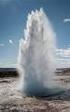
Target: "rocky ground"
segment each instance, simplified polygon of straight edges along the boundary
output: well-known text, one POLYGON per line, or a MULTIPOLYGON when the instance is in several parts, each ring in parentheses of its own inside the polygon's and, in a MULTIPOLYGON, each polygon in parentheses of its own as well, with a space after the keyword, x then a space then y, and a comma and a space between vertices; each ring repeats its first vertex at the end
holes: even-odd
POLYGON ((68 87, 68 89, 63 93, 59 95, 54 96, 42 97, 28 97, 24 96, 21 92, 16 89, 17 82, 17 78, 12 77, 10 78, 11 77, 4 78, 0 78, 0 112, 70 112, 70 93, 69 84, 70 80, 68 79, 70 79, 69 74, 65 75, 66 74, 62 75, 60 74, 56 77, 59 77, 56 79, 59 79, 60 83, 66 87, 68 87))

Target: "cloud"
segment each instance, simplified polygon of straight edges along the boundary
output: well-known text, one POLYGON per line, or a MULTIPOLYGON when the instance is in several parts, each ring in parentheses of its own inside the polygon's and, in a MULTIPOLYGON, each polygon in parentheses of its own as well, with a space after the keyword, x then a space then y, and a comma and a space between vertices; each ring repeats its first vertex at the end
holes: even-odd
POLYGON ((64 23, 70 22, 70 18, 66 18, 62 21, 64 21, 64 23))
POLYGON ((56 60, 56 67, 59 68, 70 68, 70 59, 66 58, 63 59, 59 58, 56 60))
POLYGON ((70 47, 69 47, 65 49, 57 49, 56 51, 56 55, 63 58, 70 58, 70 47))
POLYGON ((60 67, 58 68, 70 67, 70 45, 68 45, 68 48, 64 49, 56 49, 56 57, 57 55, 56 64, 57 68, 60 67))
POLYGON ((17 63, 16 59, 14 60, 10 59, 6 60, 7 59, 3 60, 5 59, 1 60, 0 61, 0 67, 7 68, 5 67, 12 68, 16 68, 17 67, 17 63))
POLYGON ((13 44, 13 42, 10 38, 9 43, 12 44, 13 44))
POLYGON ((0 43, 0 47, 3 47, 5 45, 2 43, 0 43))

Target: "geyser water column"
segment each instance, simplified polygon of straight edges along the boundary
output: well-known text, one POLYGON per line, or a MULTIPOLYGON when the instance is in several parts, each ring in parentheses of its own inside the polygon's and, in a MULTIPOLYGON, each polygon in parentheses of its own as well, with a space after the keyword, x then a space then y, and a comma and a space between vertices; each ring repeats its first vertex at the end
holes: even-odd
POLYGON ((26 29, 24 31, 24 37, 20 42, 19 52, 18 61, 18 68, 20 75, 20 83, 19 81, 20 89, 27 95, 41 95, 41 96, 53 93, 53 88, 56 88, 56 84, 54 80, 55 74, 55 69, 56 71, 55 64, 55 53, 56 49, 55 42, 55 34, 48 19, 48 18, 44 12, 43 9, 40 9, 40 11, 36 10, 35 13, 33 10, 30 15, 29 13, 28 16, 27 22, 26 26, 26 29))

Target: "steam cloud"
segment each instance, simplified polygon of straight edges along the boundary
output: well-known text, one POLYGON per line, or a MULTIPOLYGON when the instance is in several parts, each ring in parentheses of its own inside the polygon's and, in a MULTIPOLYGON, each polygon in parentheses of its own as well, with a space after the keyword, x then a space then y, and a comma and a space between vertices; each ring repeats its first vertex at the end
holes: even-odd
POLYGON ((18 64, 18 68, 20 75, 20 80, 19 85, 20 83, 20 89, 27 95, 46 95, 50 93, 51 90, 53 94, 53 88, 56 88, 56 84, 54 80, 56 67, 55 66, 55 57, 56 47, 55 36, 56 36, 53 30, 48 18, 44 12, 43 9, 40 9, 40 11, 36 10, 35 13, 33 10, 30 15, 29 13, 28 16, 27 22, 26 26, 26 29, 24 31, 24 39, 21 39, 20 42, 19 49, 18 64))

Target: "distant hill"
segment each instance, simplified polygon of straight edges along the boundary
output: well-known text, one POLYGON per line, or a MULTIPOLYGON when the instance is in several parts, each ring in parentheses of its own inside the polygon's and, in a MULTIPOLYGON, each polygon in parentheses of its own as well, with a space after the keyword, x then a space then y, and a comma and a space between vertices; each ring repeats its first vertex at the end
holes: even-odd
POLYGON ((18 76, 18 72, 17 72, 16 68, 0 68, 0 75, 1 79, 3 77, 14 77, 18 76))
MULTIPOLYGON (((18 76, 18 72, 16 68, 0 68, 0 77, 14 77, 18 76)), ((66 74, 70 75, 70 68, 57 68, 55 72, 56 72, 57 75, 68 75, 66 74)))
MULTIPOLYGON (((0 72, 6 72, 11 71, 12 72, 17 71, 16 68, 0 68, 0 72)), ((57 68, 56 71, 57 72, 70 71, 70 68, 57 68)))
POLYGON ((56 74, 57 73, 61 72, 60 73, 70 72, 70 68, 57 68, 56 70, 56 74))
POLYGON ((5 72, 12 71, 16 71, 16 68, 0 68, 0 72, 5 72))

